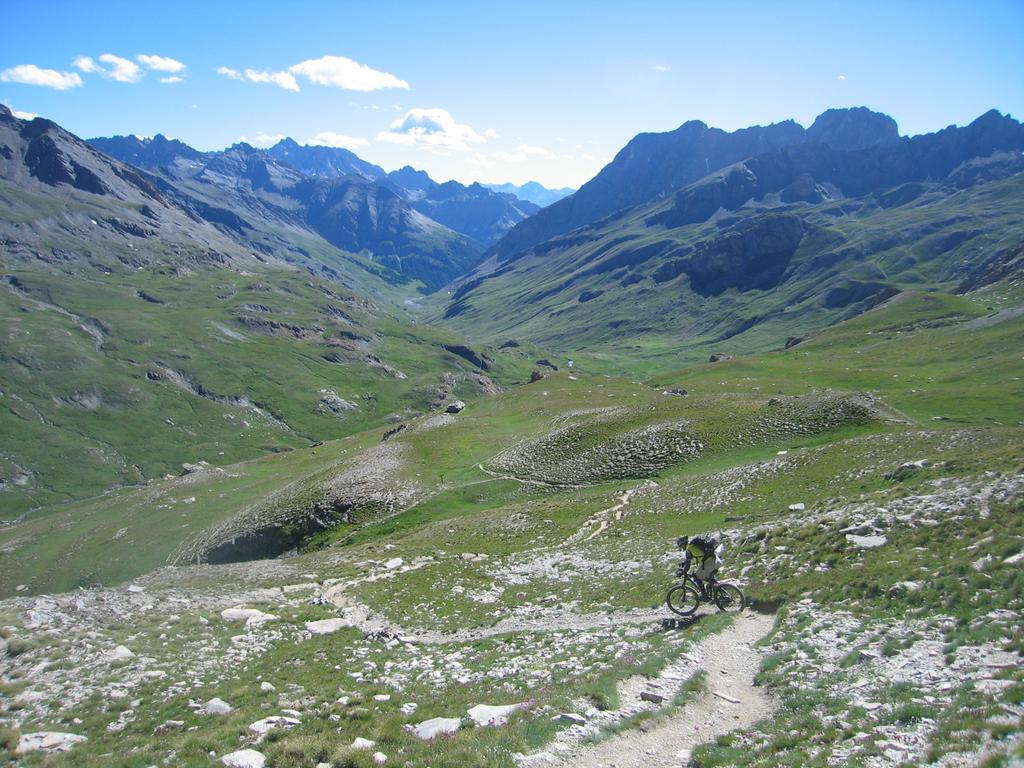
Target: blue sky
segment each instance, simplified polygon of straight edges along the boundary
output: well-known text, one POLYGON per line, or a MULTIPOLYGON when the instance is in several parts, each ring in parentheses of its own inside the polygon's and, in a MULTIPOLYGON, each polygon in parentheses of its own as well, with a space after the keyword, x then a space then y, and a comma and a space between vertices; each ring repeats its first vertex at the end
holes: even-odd
POLYGON ((638 132, 670 130, 693 118, 727 130, 793 118, 806 125, 828 107, 864 105, 893 115, 906 135, 969 122, 991 107, 1024 117, 1024 1, 948 2, 521 2, 183 2, 166 3, 41 0, 0 0, 0 100, 18 112, 48 116, 83 137, 117 134, 170 135, 201 149, 219 149, 242 139, 264 146, 280 136, 347 147, 390 170, 410 163, 441 180, 521 183, 534 178, 549 186, 581 185, 638 132))

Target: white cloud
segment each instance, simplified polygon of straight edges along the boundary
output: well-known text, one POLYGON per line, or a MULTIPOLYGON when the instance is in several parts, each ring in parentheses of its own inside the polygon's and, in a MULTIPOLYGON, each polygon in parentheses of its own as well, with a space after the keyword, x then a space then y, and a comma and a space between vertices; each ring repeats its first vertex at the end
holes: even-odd
POLYGON ((79 87, 84 83, 78 73, 68 72, 61 72, 51 69, 44 69, 32 64, 25 65, 19 65, 0 71, 0 81, 48 87, 58 90, 66 90, 70 88, 79 87))
POLYGON ((847 80, 846 76, 843 74, 839 74, 836 79, 842 82, 847 80))
POLYGON ((118 82, 131 83, 135 83, 141 80, 144 73, 141 67, 137 64, 129 60, 106 52, 98 57, 100 62, 110 65, 110 68, 102 71, 103 76, 118 82))
POLYGON ((666 73, 671 72, 671 66, 663 64, 656 64, 651 67, 653 71, 661 73, 666 73))
POLYGON ((97 65, 91 57, 87 56, 78 56, 73 61, 73 65, 80 70, 87 73, 99 73, 103 71, 103 68, 97 65))
POLYGON ((240 72, 231 68, 225 66, 217 67, 216 73, 234 80, 242 80, 244 79, 240 72))
POLYGON ((297 92, 301 89, 293 75, 287 72, 271 72, 246 69, 244 73, 246 78, 251 82, 258 83, 269 83, 277 85, 283 89, 297 92))
POLYGON ((401 145, 418 146, 440 153, 446 150, 468 151, 470 144, 483 143, 488 140, 468 125, 457 123, 447 110, 439 108, 424 109, 416 108, 410 110, 401 118, 391 123, 388 130, 380 133, 375 137, 378 141, 401 145))
POLYGON ((168 77, 160 78, 160 82, 166 84, 173 84, 183 82, 183 78, 178 76, 170 76, 168 77))
POLYGON ((537 146, 522 144, 517 147, 517 151, 526 155, 538 156, 547 159, 556 159, 556 155, 545 148, 537 146))
POLYGON ((342 148, 351 150, 369 143, 366 139, 348 136, 343 134, 328 131, 318 133, 312 138, 307 140, 308 145, 342 148))
MULTIPOLYGON (((505 163, 521 163, 532 157, 541 158, 547 160, 555 160, 559 159, 557 155, 543 147, 524 144, 520 144, 514 153, 503 151, 496 151, 491 153, 490 157, 505 163)), ((483 157, 478 154, 477 157, 483 157)))
POLYGON ((155 55, 148 55, 142 54, 135 57, 137 61, 148 68, 154 70, 171 73, 180 73, 186 68, 185 64, 172 58, 155 55))
POLYGON ((494 139, 499 138, 499 134, 494 128, 489 128, 484 131, 483 135, 490 139, 494 139))
POLYGON ((268 148, 276 144, 285 138, 284 134, 270 135, 263 132, 259 132, 253 137, 248 137, 244 135, 239 137, 239 141, 250 144, 255 147, 262 148, 268 148))
POLYGON ((372 91, 390 88, 409 89, 408 83, 389 73, 377 70, 343 56, 325 56, 320 58, 303 61, 289 68, 290 73, 304 76, 315 84, 356 91, 372 91))

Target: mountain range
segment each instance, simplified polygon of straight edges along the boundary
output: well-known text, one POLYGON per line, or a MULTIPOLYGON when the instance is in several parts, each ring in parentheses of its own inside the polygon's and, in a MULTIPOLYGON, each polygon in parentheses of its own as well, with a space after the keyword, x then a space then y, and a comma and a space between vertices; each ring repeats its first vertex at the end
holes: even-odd
POLYGON ((967 126, 916 137, 901 137, 892 118, 860 108, 825 112, 806 130, 793 121, 727 133, 692 121, 667 134, 640 134, 578 192, 544 209, 511 230, 437 308, 436 318, 490 341, 524 337, 574 356, 593 351, 629 369, 639 359, 694 360, 721 346, 734 353, 780 347, 909 288, 975 285, 987 274, 1006 274, 998 265, 1015 262, 1022 241, 1021 216, 1024 211, 1024 126, 993 109, 967 126))

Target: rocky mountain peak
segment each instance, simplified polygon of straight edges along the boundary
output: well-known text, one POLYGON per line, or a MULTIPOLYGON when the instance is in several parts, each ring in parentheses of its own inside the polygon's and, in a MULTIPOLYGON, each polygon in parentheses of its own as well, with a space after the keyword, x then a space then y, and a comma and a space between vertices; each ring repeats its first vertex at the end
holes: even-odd
POLYGON ((835 148, 849 151, 893 144, 900 139, 896 121, 888 115, 873 111, 865 107, 829 109, 817 117, 812 125, 806 132, 806 140, 824 143, 835 148))

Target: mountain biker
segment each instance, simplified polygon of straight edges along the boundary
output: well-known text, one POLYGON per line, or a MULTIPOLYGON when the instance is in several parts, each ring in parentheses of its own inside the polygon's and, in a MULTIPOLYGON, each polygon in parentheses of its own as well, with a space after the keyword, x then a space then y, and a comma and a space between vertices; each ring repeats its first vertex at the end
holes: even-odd
POLYGON ((698 565, 692 576, 702 591, 707 594, 705 582, 713 579, 715 574, 722 565, 722 555, 724 551, 724 543, 720 543, 715 536, 708 534, 700 534, 692 538, 684 536, 677 539, 677 548, 685 550, 684 558, 677 571, 677 575, 685 577, 689 570, 693 561, 697 559, 698 565))

